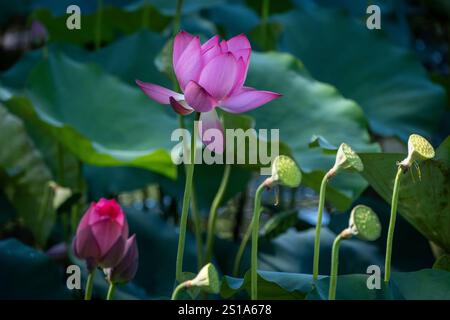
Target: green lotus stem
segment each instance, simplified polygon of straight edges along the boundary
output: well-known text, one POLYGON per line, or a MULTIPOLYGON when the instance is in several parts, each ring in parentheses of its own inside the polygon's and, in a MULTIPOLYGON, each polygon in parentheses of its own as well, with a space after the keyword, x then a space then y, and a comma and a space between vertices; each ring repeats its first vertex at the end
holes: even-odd
POLYGON ((190 205, 190 201, 192 192, 192 185, 195 162, 196 141, 195 134, 196 136, 195 124, 195 120, 193 130, 191 135, 190 164, 185 164, 186 172, 185 190, 184 191, 183 201, 180 224, 180 230, 178 246, 176 264, 176 280, 181 283, 182 277, 182 273, 183 257, 184 253, 186 232, 188 213, 190 205))
POLYGON ((177 286, 174 290, 171 297, 171 300, 177 300, 177 298, 179 294, 183 289, 187 287, 190 282, 191 281, 185 281, 177 286))
POLYGON ((323 212, 325 201, 326 188, 328 180, 333 174, 331 170, 324 175, 322 180, 320 188, 319 201, 316 226, 315 233, 314 250, 313 265, 313 279, 314 283, 318 278, 319 270, 320 242, 320 238, 322 222, 323 212))
POLYGON ((85 300, 91 300, 93 287, 93 281, 96 270, 95 267, 89 274, 87 280, 85 291, 84 301, 85 300))
POLYGON ((337 279, 338 270, 339 256, 339 251, 341 240, 345 238, 343 236, 341 232, 335 239, 333 243, 332 250, 332 256, 331 267, 330 278, 329 295, 328 299, 331 300, 335 300, 336 293, 337 279))
MULTIPOLYGON (((176 265, 176 280, 181 283, 182 277, 182 270, 185 241, 187 223, 189 204, 192 192, 192 184, 195 161, 195 153, 196 149, 195 144, 195 121, 191 139, 190 164, 185 164, 185 169, 186 177, 181 218, 180 225, 180 231, 177 254, 176 265)), ((177 0, 176 12, 174 20, 173 35, 177 33, 180 27, 183 0, 177 0)), ((178 117, 180 125, 180 128, 184 128, 184 118, 179 115, 178 117)), ((172 79, 175 88, 179 87, 176 79, 172 79)), ((184 148, 183 157, 186 153, 187 149, 184 143, 184 148)), ((201 255, 200 251, 197 255, 201 255)), ((198 232, 196 227, 196 233, 198 232)), ((200 235, 196 234, 197 237, 200 235)))
POLYGON ((106 300, 113 300, 113 296, 115 291, 115 284, 111 282, 109 286, 106 300))
POLYGON ((181 23, 181 17, 183 2, 183 0, 177 0, 176 12, 174 20, 173 31, 174 36, 178 31, 179 31, 181 23))
POLYGON ((207 234, 206 249, 206 253, 204 265, 211 261, 213 250, 215 231, 217 216, 218 209, 223 198, 228 182, 230 174, 231 168, 231 164, 226 164, 220 185, 211 205, 209 217, 208 222, 207 234))
POLYGON ((101 35, 102 19, 103 11, 102 13, 103 7, 103 0, 97 0, 97 9, 98 13, 96 21, 95 36, 95 48, 97 51, 100 47, 101 43, 101 35))
POLYGON ((197 197, 196 191, 194 185, 192 188, 192 192, 191 199, 192 197, 191 205, 192 221, 194 228, 194 232, 196 240, 197 260, 197 265, 199 271, 203 265, 203 245, 202 232, 201 219, 198 206, 197 197))
POLYGON ((389 227, 387 238, 386 252, 385 263, 385 274, 384 279, 385 283, 388 283, 390 279, 391 268, 391 264, 392 246, 395 226, 396 218, 396 214, 398 202, 398 197, 400 184, 400 180, 403 169, 401 166, 399 166, 396 174, 393 191, 391 205, 391 209, 389 227))
POLYGON ((252 233, 252 229, 254 218, 253 216, 252 219, 246 231, 242 240, 235 258, 233 270, 233 276, 236 277, 238 276, 241 262, 245 249, 252 233))
POLYGON ((259 222, 261 211, 261 196, 266 186, 266 180, 257 188, 255 195, 254 206, 253 220, 252 227, 252 237, 251 260, 251 300, 257 300, 257 262, 258 248, 259 226, 259 222))
MULTIPOLYGON (((198 271, 203 265, 203 247, 202 232, 200 215, 198 207, 197 198, 194 186, 193 184, 192 189, 192 196, 191 194, 192 199, 191 208, 192 216, 192 220, 194 227, 194 232, 196 240, 197 259, 198 271)), ((179 128, 185 129, 184 117, 178 114, 179 128)), ((186 144, 184 144, 184 152, 188 153, 186 144)), ((183 137, 183 141, 186 141, 186 137, 183 137)), ((187 171, 185 165, 185 173, 187 171)))

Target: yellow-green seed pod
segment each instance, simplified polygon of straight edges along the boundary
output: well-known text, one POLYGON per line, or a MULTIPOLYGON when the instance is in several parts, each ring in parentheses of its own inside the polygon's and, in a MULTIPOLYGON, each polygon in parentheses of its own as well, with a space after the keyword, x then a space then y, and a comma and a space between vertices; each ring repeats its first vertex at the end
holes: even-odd
POLYGON ((195 278, 191 280, 191 286, 197 287, 204 291, 211 293, 218 293, 220 290, 220 283, 218 274, 213 264, 209 263, 203 267, 199 272, 195 278))
POLYGON ((402 161, 401 165, 408 167, 410 167, 415 161, 419 162, 424 160, 431 159, 435 156, 435 152, 433 147, 426 139, 421 136, 417 134, 413 134, 409 136, 408 143, 408 154, 407 158, 402 161))
POLYGON ((371 208, 364 205, 357 205, 352 209, 350 218, 349 223, 349 227, 353 234, 364 240, 373 241, 379 238, 381 234, 381 224, 377 215, 371 208))
POLYGON ((339 147, 336 156, 335 165, 334 163, 333 170, 336 172, 342 170, 355 170, 359 172, 363 171, 364 167, 362 162, 360 158, 352 149, 348 144, 342 143, 339 147))
POLYGON ((293 188, 297 187, 301 184, 302 175, 300 170, 294 161, 289 156, 281 155, 276 157, 272 164, 272 175, 271 177, 274 183, 293 188))

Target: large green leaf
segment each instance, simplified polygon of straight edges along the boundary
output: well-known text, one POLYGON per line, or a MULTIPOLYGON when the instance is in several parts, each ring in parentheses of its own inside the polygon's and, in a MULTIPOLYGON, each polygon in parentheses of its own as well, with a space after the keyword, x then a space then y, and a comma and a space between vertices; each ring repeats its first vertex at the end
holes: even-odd
POLYGON ((427 77, 425 70, 411 53, 393 45, 377 31, 369 30, 363 22, 337 11, 321 8, 309 10, 296 10, 274 19, 284 25, 281 48, 294 54, 302 60, 312 75, 319 80, 335 85, 342 94, 360 104, 368 118, 371 128, 377 133, 384 136, 397 135, 406 140, 412 131, 428 136, 436 129, 444 109, 445 95, 441 87, 432 83, 427 77))
MULTIPOLYGON (((430 300, 449 299, 450 295, 450 272, 440 270, 425 269, 415 272, 393 272, 391 278, 389 285, 386 286, 380 278, 381 289, 368 289, 367 282, 369 275, 357 274, 339 276, 337 282, 336 299, 343 300, 389 300, 393 299, 400 300, 430 300)), ((329 277, 325 277, 317 282, 315 289, 308 294, 307 299, 317 299, 324 300, 328 299, 329 281, 329 277)))
MULTIPOLYGON (((367 286, 367 282, 369 275, 357 274, 352 274, 350 275, 344 275, 338 276, 336 291, 336 299, 341 300, 383 300, 392 298, 391 293, 384 285, 384 281, 380 279, 381 288, 377 289, 369 290, 367 286)), ((308 300, 328 300, 330 278, 327 276, 317 281, 315 288, 307 296, 308 300)))
MULTIPOLYGON (((450 252, 450 205, 450 167, 440 160, 429 160, 420 164, 420 176, 413 166, 408 173, 404 174, 401 178, 398 205, 398 211, 418 230, 428 239, 432 241, 447 252, 450 252)), ((363 162, 365 169, 361 174, 379 194, 390 204, 391 201, 394 180, 397 168, 396 163, 406 157, 406 155, 396 154, 367 154, 361 153, 360 156, 363 162)))
POLYGON ((171 132, 176 126, 175 119, 167 115, 161 107, 153 107, 151 101, 137 89, 123 83, 116 78, 104 73, 97 66, 80 64, 60 54, 50 54, 49 58, 40 62, 33 71, 30 77, 27 94, 31 101, 25 98, 14 98, 8 101, 9 109, 26 119, 39 122, 49 128, 54 136, 73 153, 86 163, 107 166, 128 165, 148 169, 172 177, 176 176, 176 169, 170 158, 169 151, 172 144, 170 140, 171 132))
POLYGON ((65 299, 70 298, 70 293, 64 286, 65 282, 64 279, 63 270, 53 261, 49 257, 38 251, 22 243, 15 239, 0 240, 0 281, 1 285, 0 296, 1 299, 65 299))
MULTIPOLYGON (((98 10, 98 1, 88 0, 60 0, 56 1, 52 0, 34 0, 31 2, 27 1, 29 9, 44 8, 49 8, 54 15, 61 16, 65 15, 67 7, 71 5, 78 5, 83 13, 90 14, 98 10)), ((122 8, 125 10, 135 10, 145 5, 151 5, 158 8, 164 15, 174 15, 176 11, 177 1, 175 0, 102 0, 103 7, 113 6, 122 8)), ((210 6, 223 2, 223 0, 185 0, 183 4, 183 13, 191 13, 210 6)))
MULTIPOLYGON (((270 90, 281 93, 283 97, 251 112, 250 115, 255 118, 257 128, 279 129, 280 140, 288 144, 300 166, 305 173, 304 183, 318 189, 324 172, 331 168, 334 160, 334 156, 324 154, 321 150, 308 148, 312 136, 322 136, 335 146, 345 141, 356 150, 378 150, 378 146, 371 143, 362 111, 356 103, 343 97, 331 86, 317 81, 311 78, 301 63, 290 55, 278 53, 253 53, 247 84, 258 89, 270 90)), ((365 187, 366 183, 353 174, 352 185, 341 175, 332 180, 329 200, 339 208, 343 210, 351 204, 352 199, 356 198, 365 187)))
POLYGON ((55 217, 44 203, 43 199, 46 187, 52 176, 45 162, 28 135, 22 121, 0 105, 0 144, 2 147, 0 154, 0 183, 3 188, 6 195, 19 214, 25 224, 33 233, 38 244, 44 245, 53 225, 55 217))
POLYGON ((424 269, 419 271, 407 273, 393 272, 391 278, 392 284, 390 284, 394 296, 395 294, 397 299, 402 298, 406 300, 446 300, 450 299, 450 272, 441 270, 428 269, 424 269))
POLYGON ((89 14, 82 10, 81 29, 76 29, 72 30, 65 27, 68 16, 54 16, 50 9, 40 9, 33 12, 32 17, 44 24, 49 34, 49 39, 53 42, 55 41, 68 42, 81 45, 94 43, 98 37, 102 44, 110 42, 120 35, 129 34, 145 28, 160 32, 169 24, 172 18, 161 15, 154 6, 131 11, 126 11, 119 7, 113 7, 109 6, 101 10, 101 23, 99 28, 98 25, 99 11, 89 14), (145 26, 143 20, 145 15, 149 17, 145 26))
MULTIPOLYGON (((303 273, 307 274, 312 272, 312 265, 314 250, 314 245, 315 233, 314 229, 310 229, 303 231, 298 231, 291 229, 285 233, 270 241, 266 241, 263 237, 260 242, 259 253, 259 268, 263 270, 281 272, 303 273)), ((375 245, 356 239, 351 239, 343 242, 341 246, 340 273, 345 274, 365 272, 368 265, 382 265, 383 261, 382 253, 375 245)), ((336 235, 327 228, 322 228, 321 237, 320 264, 319 273, 323 275, 328 275, 330 271, 332 245, 336 235)))
MULTIPOLYGON (((281 300, 304 299, 307 293, 312 290, 312 275, 306 274, 301 274, 277 272, 258 271, 258 298, 260 299, 281 300)), ((236 278, 225 276, 222 281, 221 296, 225 298, 229 298, 244 290, 248 293, 250 292, 251 283, 250 276, 251 278, 250 271, 248 271, 243 278, 236 278)))

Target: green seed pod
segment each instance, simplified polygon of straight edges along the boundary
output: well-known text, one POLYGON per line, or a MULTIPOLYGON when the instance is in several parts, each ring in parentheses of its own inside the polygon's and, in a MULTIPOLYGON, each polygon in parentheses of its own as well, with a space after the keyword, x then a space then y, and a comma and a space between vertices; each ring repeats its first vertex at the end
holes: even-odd
POLYGON ((204 291, 211 293, 218 293, 220 290, 220 283, 218 274, 213 264, 209 263, 203 267, 199 272, 195 278, 191 280, 191 286, 197 287, 204 291))
POLYGON ((371 241, 378 239, 381 233, 381 224, 375 212, 369 207, 362 205, 357 205, 352 209, 349 223, 349 227, 353 234, 364 240, 371 241))
POLYGON ((360 158, 352 149, 348 144, 342 143, 337 151, 335 163, 333 167, 334 172, 341 170, 345 170, 349 169, 351 170, 355 170, 359 172, 363 171, 364 167, 362 162, 360 158))
POLYGON ((273 182, 281 185, 293 188, 297 187, 300 185, 302 177, 300 170, 294 161, 288 156, 281 155, 276 157, 272 164, 272 176, 271 178, 273 182))
POLYGON ((426 139, 421 136, 417 134, 413 134, 409 136, 408 143, 408 154, 407 158, 403 160, 400 164, 406 167, 410 167, 414 161, 420 162, 424 160, 431 159, 435 156, 435 152, 432 146, 426 139))

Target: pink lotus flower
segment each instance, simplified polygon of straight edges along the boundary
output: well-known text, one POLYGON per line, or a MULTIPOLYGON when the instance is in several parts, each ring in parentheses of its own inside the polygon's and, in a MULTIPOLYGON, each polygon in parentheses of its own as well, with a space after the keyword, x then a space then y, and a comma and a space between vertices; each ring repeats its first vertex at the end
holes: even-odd
POLYGON ((128 225, 123 211, 118 203, 114 200, 109 200, 101 198, 97 203, 93 202, 82 218, 78 226, 73 244, 73 249, 75 254, 78 258, 86 260, 88 268, 92 270, 96 267, 109 268, 114 267, 119 263, 123 256, 128 236, 128 225))
POLYGON ((223 40, 219 42, 219 38, 217 34, 202 45, 198 36, 194 36, 181 30, 174 39, 173 54, 173 68, 183 94, 175 92, 169 89, 153 84, 135 80, 145 94, 157 102, 163 104, 170 104, 178 114, 186 115, 196 111, 201 113, 200 119, 203 129, 198 131, 203 139, 203 131, 211 128, 223 130, 215 110, 216 106, 230 113, 242 113, 258 107, 280 96, 280 94, 268 91, 261 91, 244 86, 250 61, 251 49, 250 43, 246 36, 242 34, 234 37, 227 41, 223 40))
POLYGON ((107 270, 108 280, 113 283, 117 283, 122 284, 126 283, 132 280, 137 272, 139 259, 138 254, 138 250, 135 235, 133 235, 127 240, 123 256, 119 263, 113 268, 107 270))

